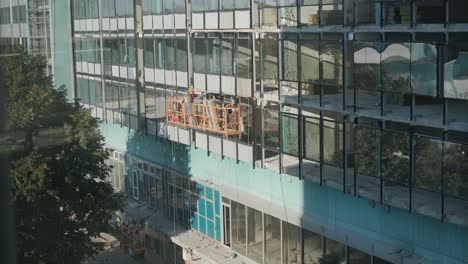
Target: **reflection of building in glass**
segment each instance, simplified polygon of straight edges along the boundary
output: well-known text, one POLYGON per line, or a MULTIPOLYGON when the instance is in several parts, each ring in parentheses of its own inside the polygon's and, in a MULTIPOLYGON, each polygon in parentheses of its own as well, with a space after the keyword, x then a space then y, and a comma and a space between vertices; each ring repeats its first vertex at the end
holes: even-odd
MULTIPOLYGON (((468 128, 468 38, 466 9, 468 2, 461 0, 430 1, 422 0, 369 1, 363 0, 226 0, 184 1, 144 0, 140 1, 108 0, 93 1, 73 0, 73 25, 74 95, 101 120, 107 146, 113 154, 109 162, 115 165, 110 178, 115 187, 149 207, 153 218, 174 223, 182 231, 174 233, 163 225, 155 228, 169 236, 174 243, 203 255, 209 249, 215 262, 236 263, 245 257, 258 263, 316 263, 321 255, 335 253, 342 263, 461 263, 467 261, 464 239, 468 236, 468 128), (177 122, 168 122, 167 97, 187 98, 188 87, 193 87, 196 98, 214 94, 219 101, 232 103, 240 108, 239 133, 222 135, 177 122), (198 247, 192 239, 206 236, 211 241, 227 245, 217 249, 198 247), (237 259, 216 258, 233 251, 242 256, 237 259), (188 228, 197 232, 183 232, 188 228)), ((150 239, 146 253, 148 258, 160 248, 150 239)))

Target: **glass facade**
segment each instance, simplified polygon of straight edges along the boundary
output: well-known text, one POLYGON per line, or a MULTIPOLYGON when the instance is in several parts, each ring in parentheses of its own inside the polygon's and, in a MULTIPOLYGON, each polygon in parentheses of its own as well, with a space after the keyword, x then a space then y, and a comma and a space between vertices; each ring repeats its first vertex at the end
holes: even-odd
MULTIPOLYGON (((459 165, 466 160, 464 148, 468 143, 468 86, 466 82, 468 35, 463 28, 468 22, 463 14, 464 1, 408 1, 280 0, 236 1, 228 0, 176 1, 144 0, 142 14, 135 14, 132 1, 102 0, 99 7, 75 0, 74 29, 77 94, 83 104, 105 121, 129 127, 161 140, 174 141, 205 150, 211 156, 227 158, 288 175, 367 200, 388 209, 393 207, 458 225, 468 225, 468 197, 464 195, 467 184, 467 169, 459 165), (212 95, 224 102, 231 102, 241 107, 241 135, 220 137, 196 129, 176 128, 166 124, 166 97, 185 95, 191 85, 196 93, 212 95), (140 36, 133 34, 140 18, 142 22, 140 36), (93 24, 97 17, 101 23, 93 24)), ((233 201, 231 223, 232 249, 260 263, 315 263, 322 254, 331 254, 348 263, 378 263, 377 258, 284 221, 233 201)), ((215 239, 219 234, 210 230, 221 221, 220 215, 212 212, 213 200, 167 182, 166 214, 215 239), (191 207, 196 199, 197 211, 181 207, 188 200, 191 207)), ((150 190, 149 203, 157 207, 159 202, 152 199, 150 190)))

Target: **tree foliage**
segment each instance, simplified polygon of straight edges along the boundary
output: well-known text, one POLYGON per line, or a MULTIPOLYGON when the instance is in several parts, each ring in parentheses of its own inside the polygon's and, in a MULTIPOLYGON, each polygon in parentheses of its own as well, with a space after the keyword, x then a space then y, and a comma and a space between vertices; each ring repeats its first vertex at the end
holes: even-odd
POLYGON ((16 224, 18 257, 19 263, 80 263, 83 258, 95 255, 103 246, 91 240, 102 232, 108 232, 111 228, 110 221, 115 211, 123 206, 122 196, 114 193, 111 184, 106 180, 111 168, 105 164, 108 154, 103 147, 103 139, 99 130, 99 122, 91 116, 89 111, 81 107, 77 102, 71 103, 67 102, 65 89, 55 89, 50 78, 45 75, 44 70, 47 65, 43 57, 32 55, 19 48, 15 48, 12 53, 16 55, 6 57, 0 65, 8 91, 7 116, 7 127, 23 146, 22 150, 12 154, 11 177, 16 215, 16 224))

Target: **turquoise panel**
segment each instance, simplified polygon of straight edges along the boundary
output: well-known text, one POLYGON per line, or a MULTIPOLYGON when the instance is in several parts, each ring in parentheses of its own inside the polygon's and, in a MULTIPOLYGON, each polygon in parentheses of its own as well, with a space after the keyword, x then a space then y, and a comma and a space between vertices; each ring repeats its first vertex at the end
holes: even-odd
POLYGON ((199 198, 198 203, 198 211, 197 211, 200 215, 205 216, 206 214, 205 199, 201 198, 199 198))
POLYGON ((215 209, 216 215, 220 215, 220 196, 218 191, 215 191, 215 209))
POLYGON ((221 241, 221 229, 220 218, 218 217, 216 217, 216 231, 215 229, 216 233, 216 239, 219 241, 221 241))
POLYGON ((214 225, 213 221, 207 220, 207 235, 212 238, 214 239, 215 229, 214 230, 214 225))
POLYGON ((214 220, 214 216, 213 203, 209 201, 206 201, 206 217, 209 219, 214 220))
POLYGON ((206 220, 203 216, 199 216, 199 232, 203 233, 204 234, 208 233, 206 231, 206 220))
POLYGON ((205 189, 205 197, 208 199, 213 200, 213 190, 211 188, 207 187, 205 189))

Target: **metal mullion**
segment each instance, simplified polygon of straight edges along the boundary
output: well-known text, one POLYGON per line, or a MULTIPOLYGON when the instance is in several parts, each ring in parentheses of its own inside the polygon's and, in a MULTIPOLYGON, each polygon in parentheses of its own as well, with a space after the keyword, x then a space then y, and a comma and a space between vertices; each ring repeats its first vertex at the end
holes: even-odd
POLYGON ((379 123, 378 136, 378 149, 379 153, 378 160, 378 177, 380 181, 380 204, 383 204, 383 180, 384 182, 382 175, 382 151, 383 153, 382 147, 383 141, 382 137, 383 137, 382 133, 383 127, 383 121, 380 121, 379 123))
POLYGON ((441 217, 440 221, 443 222, 445 222, 445 190, 444 186, 445 182, 444 180, 445 172, 445 144, 447 137, 447 133, 444 133, 442 143, 442 148, 441 159, 442 163, 441 170, 441 177, 440 181, 441 187, 440 185, 441 197, 441 217))
POLYGON ((342 164, 343 168, 343 193, 346 193, 346 188, 347 170, 348 162, 347 158, 348 146, 348 138, 347 140, 348 128, 347 126, 348 122, 348 118, 346 115, 342 123, 343 129, 343 151, 342 156, 343 154, 343 160, 342 164))
POLYGON ((323 185, 323 181, 324 159, 324 153, 323 155, 324 149, 324 139, 323 141, 324 133, 324 126, 323 113, 324 112, 320 111, 320 122, 319 120, 320 125, 319 128, 320 138, 319 142, 320 146, 320 179, 319 181, 321 186, 323 185))
POLYGON ((410 145, 409 153, 410 155, 410 165, 409 186, 409 212, 412 213, 413 201, 412 196, 413 198, 413 183, 416 173, 416 162, 415 164, 416 158, 416 152, 415 145, 416 141, 414 131, 414 127, 411 127, 410 130, 410 141, 409 139, 410 145))

